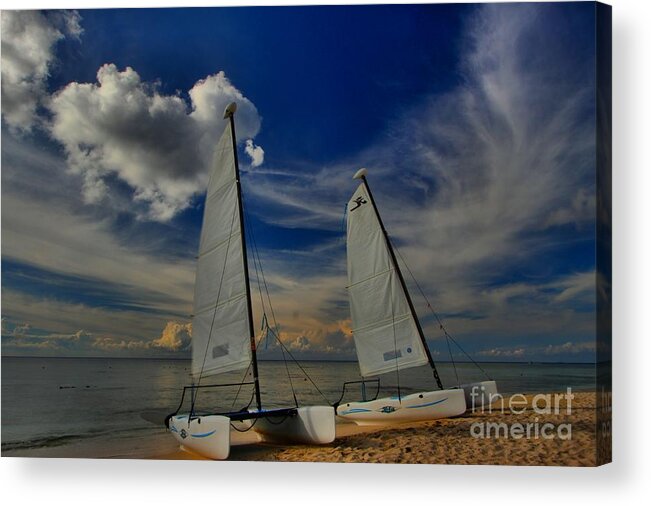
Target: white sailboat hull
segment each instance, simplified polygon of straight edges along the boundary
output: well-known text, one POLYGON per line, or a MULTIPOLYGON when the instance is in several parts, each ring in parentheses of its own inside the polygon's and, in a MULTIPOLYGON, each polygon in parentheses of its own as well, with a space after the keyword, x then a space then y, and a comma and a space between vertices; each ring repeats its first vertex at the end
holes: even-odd
POLYGON ((377 425, 396 424, 439 419, 461 415, 466 411, 466 401, 463 389, 449 389, 411 394, 400 398, 396 397, 389 397, 363 402, 353 402, 342 404, 337 408, 337 415, 358 425, 377 425))
POLYGON ((497 388, 496 382, 491 380, 492 381, 485 381, 461 385, 465 395, 467 410, 470 411, 481 411, 488 406, 501 398, 497 388))
POLYGON ((217 460, 223 460, 228 458, 230 451, 230 420, 227 416, 214 415, 199 416, 188 422, 188 414, 172 416, 169 421, 169 429, 183 448, 207 458, 217 460))
POLYGON ((253 430, 262 435, 264 439, 276 441, 284 441, 307 444, 329 444, 335 439, 335 417, 334 408, 330 406, 310 406, 297 408, 297 414, 287 416, 258 418, 253 426, 253 430))

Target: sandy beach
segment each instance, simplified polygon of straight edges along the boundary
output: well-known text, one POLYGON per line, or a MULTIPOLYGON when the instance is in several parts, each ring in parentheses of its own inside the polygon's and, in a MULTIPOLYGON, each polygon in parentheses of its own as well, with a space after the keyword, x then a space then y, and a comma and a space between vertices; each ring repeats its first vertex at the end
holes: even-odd
MULTIPOLYGON (((252 432, 234 435, 230 460, 307 462, 398 463, 458 464, 596 466, 596 399, 594 393, 574 393, 569 413, 565 399, 549 394, 547 399, 557 404, 550 407, 550 413, 543 413, 546 399, 530 395, 521 397, 516 410, 510 410, 507 398, 503 410, 498 402, 482 412, 470 413, 460 417, 429 422, 380 427, 361 427, 347 423, 337 423, 337 439, 331 444, 322 446, 280 445, 259 442, 257 435, 252 432), (536 410, 532 404, 532 400, 536 402, 536 410)), ((199 459, 199 457, 181 450, 152 458, 160 459, 199 459)))

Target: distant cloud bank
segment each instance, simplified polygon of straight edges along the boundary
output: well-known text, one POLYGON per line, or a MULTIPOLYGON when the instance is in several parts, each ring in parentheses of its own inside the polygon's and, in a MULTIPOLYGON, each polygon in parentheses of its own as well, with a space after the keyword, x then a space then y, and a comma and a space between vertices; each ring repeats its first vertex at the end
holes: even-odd
POLYGON ((127 353, 129 355, 153 356, 188 355, 191 343, 191 323, 168 322, 162 332, 160 337, 150 340, 130 340, 107 336, 97 336, 82 329, 70 334, 45 333, 33 331, 30 323, 24 323, 17 325, 12 329, 8 329, 3 318, 2 327, 2 341, 3 353, 10 355, 14 354, 39 355, 64 355, 95 354, 117 356, 127 353))

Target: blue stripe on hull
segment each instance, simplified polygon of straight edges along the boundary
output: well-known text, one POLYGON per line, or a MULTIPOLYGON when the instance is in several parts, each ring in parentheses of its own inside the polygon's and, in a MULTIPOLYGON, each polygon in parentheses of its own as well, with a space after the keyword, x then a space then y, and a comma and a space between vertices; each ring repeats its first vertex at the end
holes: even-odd
POLYGON ((342 415, 354 413, 370 412, 373 410, 361 408, 354 408, 349 410, 348 410, 341 413, 342 415))
POLYGON ((210 436, 216 432, 216 430, 213 430, 213 431, 205 433, 199 434, 192 434, 190 435, 194 438, 202 438, 210 436))
POLYGON ((405 406, 410 409, 416 408, 420 408, 434 405, 439 404, 449 399, 447 398, 445 398, 440 400, 429 403, 411 406, 405 406))

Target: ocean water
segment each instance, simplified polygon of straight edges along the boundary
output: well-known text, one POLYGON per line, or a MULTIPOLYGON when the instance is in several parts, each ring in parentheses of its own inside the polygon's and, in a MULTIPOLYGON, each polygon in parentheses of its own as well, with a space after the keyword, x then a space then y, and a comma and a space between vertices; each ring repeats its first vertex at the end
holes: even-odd
MULTIPOLYGON (((2 357, 1 447, 3 456, 108 457, 133 457, 163 455, 174 451, 177 445, 161 424, 165 414, 175 411, 179 405, 183 385, 191 385, 190 362, 185 360, 83 358, 32 358, 2 357)), ((259 365, 263 406, 268 408, 294 405, 294 394, 301 405, 331 403, 339 399, 344 381, 360 380, 356 362, 302 362, 300 367, 292 363, 262 361, 259 365)), ((570 386, 574 392, 595 390, 595 366, 590 364, 481 363, 481 367, 496 381, 503 394, 565 391, 570 386)), ((247 386, 202 389, 195 401, 195 410, 240 410, 252 400, 253 387, 247 386)), ((382 375, 381 394, 394 395, 398 389, 404 394, 435 387, 431 371, 426 367, 382 375)), ((485 375, 473 364, 457 364, 456 374, 451 364, 444 363, 437 366, 444 386, 457 385, 457 374, 461 383, 483 380, 485 375)), ((242 371, 202 379, 202 385, 221 383, 240 383, 251 378, 242 371)), ((346 400, 360 399, 360 385, 353 385, 347 391, 346 400)), ((372 395, 376 391, 370 384, 366 391, 372 395)), ((189 405, 189 396, 185 396, 184 409, 189 405)))

